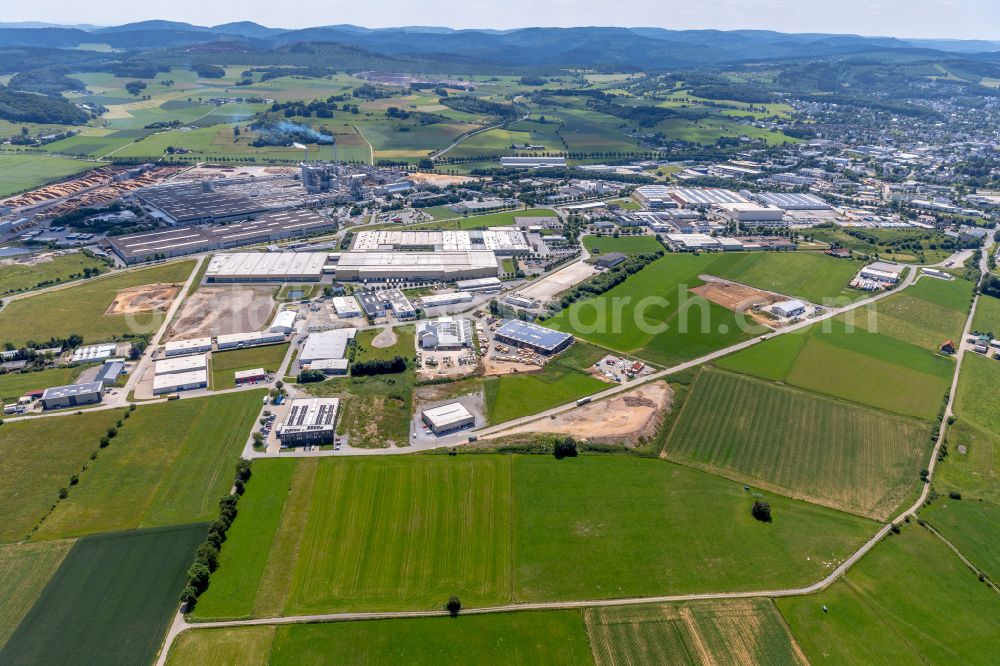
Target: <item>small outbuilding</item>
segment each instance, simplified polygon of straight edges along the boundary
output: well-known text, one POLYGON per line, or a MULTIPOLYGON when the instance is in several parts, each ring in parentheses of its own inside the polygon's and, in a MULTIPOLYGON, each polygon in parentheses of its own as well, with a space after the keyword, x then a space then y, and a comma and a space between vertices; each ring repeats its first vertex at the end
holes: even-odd
POLYGON ((458 402, 454 402, 423 410, 421 414, 422 421, 438 436, 473 426, 475 422, 475 417, 465 406, 458 402))

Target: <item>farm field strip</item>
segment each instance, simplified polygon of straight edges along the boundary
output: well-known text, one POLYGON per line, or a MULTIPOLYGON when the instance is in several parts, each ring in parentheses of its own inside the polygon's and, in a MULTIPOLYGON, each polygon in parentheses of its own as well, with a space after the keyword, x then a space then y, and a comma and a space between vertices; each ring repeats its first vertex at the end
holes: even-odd
POLYGON ((41 543, 25 543, 0 546, 0 649, 4 645, 34 603, 73 545, 73 540, 41 543))
POLYGON ((261 391, 249 391, 149 405, 133 411, 116 436, 81 477, 80 482, 44 521, 34 538, 48 539, 141 527, 152 527, 210 520, 217 514, 217 499, 229 490, 235 465, 260 408, 261 391))
POLYGON ((639 606, 599 607, 587 609, 584 614, 596 666, 678 664, 795 664, 803 666, 809 663, 789 631, 773 603, 767 599, 730 600, 639 606))
POLYGON ((150 663, 155 656, 171 619, 196 547, 204 538, 208 528, 204 524, 153 530, 143 530, 87 537, 76 542, 34 604, 0 652, 0 663, 93 663, 98 660, 116 663, 150 663))
POLYGON ((817 503, 880 520, 889 516, 916 487, 917 474, 930 445, 929 428, 922 423, 721 371, 705 370, 698 376, 666 446, 664 455, 729 477, 817 503))
POLYGON ((52 337, 66 337, 74 333, 83 336, 86 343, 110 339, 129 333, 153 333, 163 324, 163 312, 150 311, 130 316, 105 314, 120 290, 155 283, 184 283, 195 265, 194 261, 186 260, 134 271, 128 271, 101 279, 12 300, 0 312, 0 341, 21 345, 30 339, 46 340, 52 337))

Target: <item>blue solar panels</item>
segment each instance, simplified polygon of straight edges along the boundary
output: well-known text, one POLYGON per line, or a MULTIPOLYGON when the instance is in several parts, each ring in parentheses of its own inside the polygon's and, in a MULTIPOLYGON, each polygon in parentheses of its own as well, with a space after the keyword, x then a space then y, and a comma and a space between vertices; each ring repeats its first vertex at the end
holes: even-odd
POLYGON ((560 350, 572 341, 572 335, 543 327, 533 323, 519 320, 505 320, 496 330, 495 335, 500 340, 518 346, 528 347, 544 353, 552 353, 560 350))

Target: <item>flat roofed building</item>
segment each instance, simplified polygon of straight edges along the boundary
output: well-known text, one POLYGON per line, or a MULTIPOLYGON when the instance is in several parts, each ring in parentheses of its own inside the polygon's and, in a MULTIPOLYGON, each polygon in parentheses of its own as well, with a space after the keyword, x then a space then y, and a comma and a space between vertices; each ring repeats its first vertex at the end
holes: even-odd
POLYGON ((604 268, 610 268, 622 263, 628 258, 625 254, 618 252, 609 252, 598 257, 596 261, 597 265, 604 268))
POLYGON ((498 290, 502 287, 502 283, 499 277, 489 277, 487 278, 465 280, 460 280, 456 282, 456 287, 461 291, 466 291, 477 292, 481 291, 485 292, 498 290))
POLYGON ((235 384, 240 385, 265 380, 267 376, 266 371, 262 368, 256 368, 258 369, 253 369, 234 372, 235 384))
POLYGON ((339 409, 339 398, 305 398, 291 400, 286 420, 278 426, 277 434, 282 446, 292 446, 322 444, 329 444, 334 442, 336 420, 339 409))
POLYGON ((472 323, 466 319, 456 319, 449 317, 442 317, 435 320, 423 321, 418 324, 416 334, 417 341, 421 348, 427 350, 453 350, 471 347, 473 342, 472 323))
POLYGON ((355 295, 362 311, 366 317, 373 318, 379 317, 384 315, 387 309, 388 305, 379 295, 372 291, 364 291, 355 295))
POLYGON ((341 254, 335 269, 335 275, 338 280, 368 281, 397 280, 459 280, 499 276, 499 267, 495 252, 483 250, 463 251, 415 252, 350 252, 341 254))
POLYGON ((728 189, 716 188, 674 187, 668 187, 668 195, 682 207, 687 208, 704 208, 726 204, 744 204, 749 203, 748 199, 728 189))
POLYGON ((353 318, 362 316, 362 312, 357 300, 354 296, 341 296, 332 298, 332 304, 338 317, 343 318, 353 318))
POLYGON ((247 196, 234 192, 219 191, 211 185, 197 184, 163 185, 136 190, 134 194, 145 206, 174 224, 232 220, 246 217, 266 210, 265 206, 247 196))
POLYGON ((539 353, 548 355, 556 353, 568 347, 574 339, 572 335, 551 329, 529 322, 517 320, 504 320, 496 330, 494 336, 497 341, 514 346, 531 349, 539 353))
POLYGON ((491 228, 486 230, 424 231, 406 231, 394 230, 362 231, 358 232, 352 245, 351 252, 390 252, 395 251, 414 252, 488 250, 507 256, 531 253, 531 247, 523 231, 509 228, 491 228))
POLYGON ((78 348, 74 350, 71 360, 72 364, 103 361, 109 358, 116 353, 117 344, 111 343, 106 344, 92 345, 78 348))
POLYGON ((742 225, 755 226, 780 226, 785 225, 784 218, 784 211, 780 208, 763 206, 751 203, 724 203, 717 206, 725 217, 742 225))
POLYGON ((192 354, 202 354, 212 350, 212 339, 208 337, 199 338, 169 342, 164 345, 164 353, 166 357, 180 356, 192 354))
POLYGON ((308 366, 309 369, 322 372, 327 375, 346 375, 349 367, 349 361, 344 357, 339 359, 321 359, 312 361, 308 366))
POLYGON ((45 389, 42 395, 41 401, 44 409, 57 409, 97 403, 102 401, 104 385, 98 381, 79 384, 75 384, 45 389))
POLYGON ((356 328, 346 328, 320 332, 310 333, 300 351, 299 360, 300 365, 310 365, 317 360, 340 359, 345 357, 348 344, 356 336, 356 328))
POLYGON ((274 253, 246 252, 244 253, 218 254, 213 256, 205 273, 205 280, 210 283, 267 282, 315 282, 322 278, 329 253, 321 252, 286 252, 274 253))
POLYGON ((670 196, 670 188, 663 185, 643 185, 638 187, 633 191, 633 195, 636 200, 645 207, 653 209, 670 208, 676 208, 680 204, 670 196))
POLYGON ((268 331, 272 333, 290 334, 295 331, 295 324, 297 316, 297 312, 290 310, 284 310, 276 314, 269 327, 268 331))
POLYGON ((401 320, 412 319, 417 318, 417 310, 403 292, 398 289, 392 289, 380 293, 381 297, 386 301, 397 318, 401 320))
POLYGON ((158 395, 180 391, 202 389, 208 387, 208 379, 207 370, 202 369, 182 372, 155 375, 153 382, 153 394, 158 395))
POLYGON ((281 332, 254 332, 231 334, 226 334, 217 336, 217 346, 220 351, 225 350, 271 344, 277 344, 285 341, 285 334, 281 332))
POLYGON ((756 200, 762 204, 787 210, 831 210, 832 206, 814 194, 796 193, 766 192, 755 195, 756 200))
POLYGON ((185 373, 198 370, 203 370, 207 369, 207 356, 204 354, 167 358, 157 361, 154 365, 154 375, 185 373))
POLYGON ((470 302, 474 299, 472 293, 463 291, 443 294, 433 294, 420 297, 421 306, 425 308, 445 306, 462 303, 470 302))
POLYGON ((421 412, 421 420, 438 436, 474 426, 475 422, 475 417, 465 406, 458 402, 454 402, 443 405, 426 409, 421 412))
POLYGON ((668 243, 673 249, 681 251, 716 250, 722 248, 721 244, 717 239, 705 234, 691 233, 689 234, 666 234, 665 237, 668 243))

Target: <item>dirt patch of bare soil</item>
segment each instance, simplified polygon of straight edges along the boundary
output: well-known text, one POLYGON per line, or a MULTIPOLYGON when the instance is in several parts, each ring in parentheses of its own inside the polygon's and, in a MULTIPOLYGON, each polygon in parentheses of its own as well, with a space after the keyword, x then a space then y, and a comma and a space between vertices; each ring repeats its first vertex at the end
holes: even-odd
POLYGON ((485 376, 494 376, 505 375, 518 372, 523 373, 535 373, 540 372, 543 368, 539 365, 502 360, 489 357, 483 357, 482 362, 485 376))
POLYGON ((106 315, 121 315, 153 311, 166 311, 179 292, 181 286, 177 284, 159 284, 145 285, 120 290, 106 311, 106 315))
POLYGON ((371 343, 374 348, 386 348, 391 347, 397 343, 397 337, 394 330, 391 326, 387 326, 373 338, 371 343))
POLYGON ((256 331, 270 323, 276 304, 273 298, 274 287, 225 286, 221 287, 202 287, 188 297, 167 333, 167 340, 177 340, 256 331))
POLYGON ((672 402, 673 391, 665 381, 656 381, 609 399, 589 404, 555 416, 499 433, 496 437, 504 437, 520 433, 547 433, 568 435, 588 442, 634 445, 643 437, 648 438, 654 436, 672 402))

